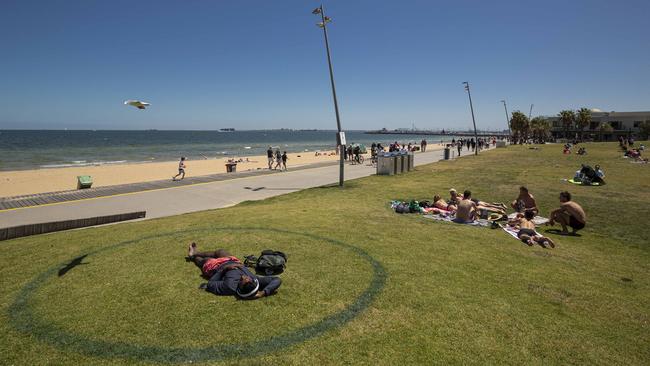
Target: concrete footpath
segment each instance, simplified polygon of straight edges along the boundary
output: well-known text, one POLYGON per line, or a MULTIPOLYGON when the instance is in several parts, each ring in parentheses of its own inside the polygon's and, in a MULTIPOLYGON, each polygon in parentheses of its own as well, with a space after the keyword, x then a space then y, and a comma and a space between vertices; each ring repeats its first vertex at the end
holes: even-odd
MULTIPOLYGON (((137 192, 119 195, 64 202, 53 204, 0 211, 0 228, 89 217, 118 214, 137 211, 146 211, 146 219, 156 218, 231 206, 247 200, 259 200, 303 189, 338 183, 339 165, 309 168, 277 174, 243 177, 206 183, 162 189, 153 191, 137 192)), ((360 165, 345 164, 345 180, 357 179, 375 174, 376 169, 368 164, 360 165)), ((443 150, 415 154, 415 166, 437 162, 443 158, 443 150)))

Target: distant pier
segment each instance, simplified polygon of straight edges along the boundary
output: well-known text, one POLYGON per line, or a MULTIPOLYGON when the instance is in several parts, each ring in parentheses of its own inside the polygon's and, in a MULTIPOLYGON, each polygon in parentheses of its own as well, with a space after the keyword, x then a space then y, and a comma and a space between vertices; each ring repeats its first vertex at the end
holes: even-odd
MULTIPOLYGON (((476 135, 472 132, 454 132, 442 131, 420 130, 389 130, 384 129, 380 130, 372 130, 363 132, 366 134, 384 134, 411 135, 427 135, 450 136, 465 136, 472 137, 476 135)), ((495 132, 483 131, 475 134, 480 137, 494 136, 497 137, 507 137, 509 134, 506 132, 495 132)))

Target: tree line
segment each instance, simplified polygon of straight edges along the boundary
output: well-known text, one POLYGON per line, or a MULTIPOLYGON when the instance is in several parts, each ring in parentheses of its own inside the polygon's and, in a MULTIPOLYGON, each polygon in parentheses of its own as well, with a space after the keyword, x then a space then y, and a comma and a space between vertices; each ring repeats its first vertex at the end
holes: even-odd
MULTIPOLYGON (((524 141, 530 139, 539 142, 544 142, 551 137, 551 131, 552 127, 551 122, 542 116, 538 116, 531 119, 520 111, 516 110, 512 114, 510 121, 510 127, 512 136, 515 141, 524 141)), ((570 138, 574 137, 569 135, 569 131, 574 130, 579 131, 580 136, 580 140, 584 140, 584 131, 591 123, 592 119, 591 110, 583 107, 577 110, 563 110, 558 113, 559 120, 564 132, 564 138, 570 138)), ((612 133, 614 129, 608 122, 601 122, 596 130, 600 135, 612 133)), ((650 123, 644 122, 643 126, 640 126, 641 133, 647 135, 650 130, 650 123)))

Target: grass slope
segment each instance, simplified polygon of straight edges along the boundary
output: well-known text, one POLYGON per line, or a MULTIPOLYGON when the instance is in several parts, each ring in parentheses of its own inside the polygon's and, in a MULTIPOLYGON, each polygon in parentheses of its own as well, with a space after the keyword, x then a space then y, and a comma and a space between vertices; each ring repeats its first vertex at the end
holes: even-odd
POLYGON ((395 177, 374 176, 345 183, 346 187, 315 188, 257 202, 245 202, 235 207, 168 218, 10 240, 0 244, 0 364, 90 364, 105 365, 167 363, 227 364, 645 364, 650 357, 649 309, 650 250, 646 211, 650 201, 649 167, 620 158, 615 144, 589 144, 587 157, 563 156, 558 145, 543 145, 538 151, 519 146, 416 168, 415 172, 395 177), (589 222, 581 237, 553 237, 559 245, 553 250, 526 247, 501 231, 435 222, 413 215, 397 215, 388 208, 389 199, 431 198, 435 192, 445 195, 448 188, 469 189, 482 200, 510 202, 521 184, 528 186, 545 213, 558 205, 558 192, 568 189, 587 212, 589 222), (195 239, 204 250, 225 247, 240 256, 271 248, 289 253, 288 268, 279 295, 250 303, 214 296, 196 289, 200 281, 198 269, 183 260, 187 244, 195 239), (570 178, 581 162, 603 166, 608 184, 599 188, 574 186, 560 180, 570 178), (55 272, 75 257, 88 253, 82 264, 59 278, 55 272))

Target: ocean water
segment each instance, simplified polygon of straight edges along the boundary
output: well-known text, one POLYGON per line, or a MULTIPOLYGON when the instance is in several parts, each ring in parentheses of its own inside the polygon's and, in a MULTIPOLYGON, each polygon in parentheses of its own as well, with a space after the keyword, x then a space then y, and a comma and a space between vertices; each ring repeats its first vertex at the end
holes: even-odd
MULTIPOLYGON (((336 144, 336 131, 324 131, 264 130, 224 132, 216 131, 160 131, 156 130, 136 131, 46 130, 0 130, 0 171, 112 164, 177 160, 181 156, 186 156, 189 160, 222 157, 264 155, 269 145, 290 153, 334 149, 336 144)), ((384 146, 393 141, 418 143, 424 138, 430 143, 439 143, 441 139, 451 139, 451 136, 381 135, 366 134, 361 131, 346 131, 347 143, 357 143, 369 145, 373 142, 381 142, 384 146)))

